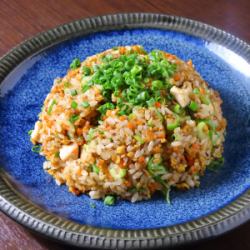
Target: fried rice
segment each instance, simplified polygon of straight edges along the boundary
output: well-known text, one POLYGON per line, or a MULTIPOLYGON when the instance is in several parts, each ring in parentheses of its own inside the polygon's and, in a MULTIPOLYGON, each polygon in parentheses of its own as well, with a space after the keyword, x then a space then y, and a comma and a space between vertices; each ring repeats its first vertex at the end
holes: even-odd
POLYGON ((46 98, 38 120, 30 134, 31 142, 35 145, 32 150, 37 151, 46 158, 42 168, 55 178, 57 185, 66 184, 71 192, 77 195, 85 192, 93 199, 103 199, 108 197, 107 204, 113 204, 113 196, 120 197, 134 202, 146 199, 150 199, 155 192, 160 191, 169 199, 170 188, 187 189, 200 186, 200 177, 204 174, 207 167, 222 162, 223 145, 226 121, 223 117, 221 107, 222 100, 216 91, 208 87, 208 85, 196 71, 191 60, 185 62, 171 54, 157 50, 147 53, 140 45, 110 48, 99 54, 88 57, 82 63, 78 58, 72 62, 66 76, 55 79, 52 89, 46 98))

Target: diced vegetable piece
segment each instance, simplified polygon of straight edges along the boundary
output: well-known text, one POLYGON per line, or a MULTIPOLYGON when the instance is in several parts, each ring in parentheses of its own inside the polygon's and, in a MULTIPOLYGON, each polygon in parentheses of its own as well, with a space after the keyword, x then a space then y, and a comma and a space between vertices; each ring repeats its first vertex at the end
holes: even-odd
POLYGON ((203 104, 209 105, 211 102, 208 96, 204 95, 201 95, 200 98, 203 104))
POLYGON ((83 66, 82 69, 82 71, 85 76, 89 76, 91 73, 91 69, 89 67, 85 66, 83 66))
POLYGON ((115 204, 115 198, 116 197, 109 195, 105 197, 104 202, 105 205, 111 206, 115 204))
POLYGON ((174 107, 174 112, 178 114, 180 114, 182 110, 181 106, 178 104, 177 103, 174 107))
POLYGON ((89 102, 85 101, 81 103, 81 106, 85 108, 88 108, 90 106, 89 102))
POLYGON ((75 58, 70 65, 71 70, 72 69, 75 69, 79 67, 80 67, 81 63, 79 58, 75 58))
POLYGON ((48 109, 48 112, 47 112, 50 116, 54 105, 56 105, 57 101, 56 103, 56 100, 52 100, 52 101, 48 109))
POLYGON ((117 166, 112 166, 114 167, 111 167, 109 171, 111 175, 114 179, 121 179, 125 177, 127 173, 127 170, 125 169, 123 169, 117 166))
POLYGON ((71 96, 76 96, 77 94, 77 90, 73 89, 72 91, 71 89, 71 96))
POLYGON ((98 166, 95 164, 93 164, 92 167, 92 171, 96 173, 97 174, 99 174, 100 171, 98 166))
POLYGON ((72 100, 71 107, 71 108, 76 109, 77 109, 78 105, 77 102, 73 101, 72 100))
POLYGON ((199 107, 197 103, 193 101, 191 101, 188 107, 190 107, 188 108, 194 112, 197 111, 199 107))
POLYGON ((79 118, 80 116, 76 114, 74 114, 70 117, 69 121, 72 123, 75 123, 79 118))
POLYGON ((142 137, 140 136, 142 135, 136 134, 134 137, 136 141, 140 144, 144 144, 144 141, 142 137))
POLYGON ((206 129, 208 130, 207 127, 206 123, 203 121, 202 121, 198 123, 197 128, 198 136, 200 140, 201 138, 201 140, 207 137, 207 133, 203 130, 206 129))
POLYGON ((211 162, 207 167, 207 169, 214 171, 217 171, 224 163, 224 157, 223 157, 216 159, 212 161, 211 162))

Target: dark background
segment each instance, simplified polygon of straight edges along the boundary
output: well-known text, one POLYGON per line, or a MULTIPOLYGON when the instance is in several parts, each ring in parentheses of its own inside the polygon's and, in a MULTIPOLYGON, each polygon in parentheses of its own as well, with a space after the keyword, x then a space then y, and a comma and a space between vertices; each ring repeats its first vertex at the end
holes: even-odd
MULTIPOLYGON (((74 20, 97 15, 121 12, 149 12, 162 13, 182 16, 201 21, 225 30, 239 37, 249 43, 250 41, 250 0, 50 0, 0 0, 0 56, 4 55, 7 51, 20 42, 39 32, 52 28, 60 24, 74 20)), ((30 232, 7 217, 7 216, 0 212, 0 250, 44 250, 51 249, 55 250, 70 249, 74 249, 68 246, 64 246, 41 237, 30 232)), ((250 249, 250 221, 248 223, 224 235, 212 240, 185 247, 180 249, 225 250, 235 249, 240 250, 246 250, 250 249)))

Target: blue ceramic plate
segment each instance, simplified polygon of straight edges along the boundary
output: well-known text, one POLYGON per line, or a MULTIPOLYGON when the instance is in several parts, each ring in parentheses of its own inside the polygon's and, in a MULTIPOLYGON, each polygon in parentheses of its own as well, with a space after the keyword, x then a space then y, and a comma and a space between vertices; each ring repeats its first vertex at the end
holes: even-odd
MULTIPOLYGON (((250 185, 250 76, 249 53, 230 49, 230 46, 224 46, 216 41, 217 37, 210 39, 193 29, 193 34, 189 34, 169 26, 157 28, 149 24, 146 28, 136 24, 133 29, 126 27, 122 29, 114 24, 113 28, 107 28, 108 31, 102 31, 81 35, 64 37, 64 41, 55 40, 50 43, 51 47, 43 46, 34 55, 32 51, 26 60, 21 59, 5 78, 1 84, 0 91, 0 163, 3 170, 2 175, 9 187, 15 187, 16 195, 35 204, 51 216, 61 217, 81 225, 88 225, 98 229, 103 228, 121 231, 132 230, 167 228, 181 224, 185 225, 200 218, 205 218, 229 204, 248 190, 250 185), (54 78, 64 76, 73 58, 78 57, 82 60, 89 56, 115 46, 141 44, 148 51, 155 49, 167 51, 178 56, 183 60, 192 59, 196 69, 209 84, 220 93, 223 100, 223 112, 228 122, 224 156, 226 164, 217 172, 211 172, 207 171, 201 181, 201 187, 184 192, 178 191, 171 192, 171 205, 167 204, 162 196, 155 195, 152 200, 140 202, 134 204, 120 199, 114 207, 105 206, 102 201, 91 200, 87 195, 75 196, 67 191, 67 186, 58 186, 50 175, 46 174, 43 170, 42 165, 44 158, 31 152, 31 145, 27 132, 32 129, 42 106, 44 100, 52 85, 54 78)), ((29 53, 32 49, 27 46, 26 49, 29 53)), ((204 30, 209 27, 204 25, 204 30)))

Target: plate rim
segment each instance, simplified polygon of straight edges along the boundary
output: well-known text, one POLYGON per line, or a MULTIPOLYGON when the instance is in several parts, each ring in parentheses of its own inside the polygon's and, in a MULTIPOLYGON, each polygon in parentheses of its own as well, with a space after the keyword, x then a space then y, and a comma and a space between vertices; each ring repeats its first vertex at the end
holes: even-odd
MULTIPOLYGON (((51 213, 47 212, 27 199, 12 187, 5 172, 1 169, 0 174, 0 210, 19 223, 37 232, 56 240, 59 240, 72 245, 91 248, 119 249, 148 248, 173 246, 217 236, 224 233, 249 220, 250 216, 250 189, 230 203, 213 213, 195 220, 167 227, 155 229, 127 230, 123 230, 100 228, 80 224, 60 217, 51 213)), ((163 14, 151 13, 118 13, 82 19, 63 24, 34 36, 21 43, 0 58, 0 84, 11 71, 22 62, 32 56, 50 47, 69 39, 97 32, 118 29, 149 28, 155 28, 169 30, 173 30, 196 36, 209 41, 213 41, 232 50, 243 57, 248 62, 250 62, 250 45, 238 38, 222 30, 207 24, 187 18, 163 14)))

